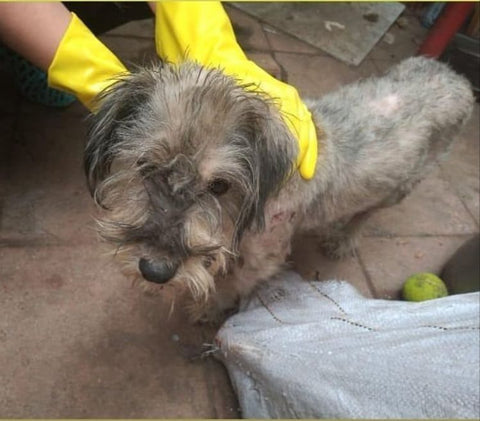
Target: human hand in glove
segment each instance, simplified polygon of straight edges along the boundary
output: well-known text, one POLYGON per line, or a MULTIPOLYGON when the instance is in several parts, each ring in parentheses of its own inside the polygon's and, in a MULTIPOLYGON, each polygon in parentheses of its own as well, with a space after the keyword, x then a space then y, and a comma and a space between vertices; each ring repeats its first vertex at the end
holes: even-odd
POLYGON ((317 157, 317 139, 315 127, 310 112, 300 98, 295 88, 277 80, 247 58, 237 42, 229 19, 220 2, 182 1, 163 1, 156 3, 156 32, 155 36, 157 52, 162 59, 175 63, 180 63, 186 59, 193 60, 207 67, 221 69, 227 74, 233 76, 243 84, 250 84, 271 97, 277 104, 287 126, 298 140, 299 152, 297 163, 301 176, 305 179, 311 179, 314 175, 317 157))
MULTIPOLYGON (((298 168, 303 178, 310 179, 314 175, 317 156, 317 141, 315 128, 310 113, 294 88, 275 79, 247 58, 236 41, 229 19, 219 2, 196 2, 160 2, 156 4, 156 49, 161 58, 178 63, 187 58, 192 59, 207 67, 218 67, 244 84, 256 86, 275 100, 288 127, 297 139, 299 145, 298 168)), ((48 73, 49 86, 74 94, 86 107, 95 112, 94 98, 114 81, 117 76, 128 71, 107 47, 100 42, 75 14, 71 13, 60 3, 26 4, 0 3, 0 36, 9 45, 48 73)))
POLYGON ((52 62, 48 69, 48 86, 72 93, 91 111, 95 112, 95 97, 103 90, 112 84, 117 76, 128 72, 116 56, 102 43, 92 33, 73 12, 71 21, 57 49, 52 62))

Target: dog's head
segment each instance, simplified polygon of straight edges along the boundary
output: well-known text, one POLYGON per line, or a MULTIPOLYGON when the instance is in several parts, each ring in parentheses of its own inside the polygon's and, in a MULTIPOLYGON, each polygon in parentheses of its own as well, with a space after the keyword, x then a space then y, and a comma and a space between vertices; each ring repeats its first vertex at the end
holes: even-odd
POLYGON ((85 168, 91 193, 103 210, 98 224, 102 237, 113 244, 122 257, 126 271, 130 276, 160 284, 176 281, 188 286, 196 297, 205 299, 215 286, 214 278, 225 273, 231 260, 235 258, 243 235, 248 231, 262 230, 265 205, 277 192, 292 170, 296 155, 296 145, 272 101, 250 87, 242 86, 218 70, 209 70, 191 62, 178 66, 161 64, 136 71, 120 79, 99 97, 101 107, 93 119, 85 154, 85 168))

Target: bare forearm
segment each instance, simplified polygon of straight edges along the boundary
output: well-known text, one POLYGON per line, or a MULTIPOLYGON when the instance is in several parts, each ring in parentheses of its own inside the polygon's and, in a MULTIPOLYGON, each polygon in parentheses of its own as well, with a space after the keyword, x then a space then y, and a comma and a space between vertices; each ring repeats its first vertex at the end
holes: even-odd
POLYGON ((51 3, 28 3, 0 2, 0 40, 17 52, 42 69, 46 71, 50 65, 52 61, 58 46, 69 24, 71 17, 70 13, 62 3, 53 2, 51 3))

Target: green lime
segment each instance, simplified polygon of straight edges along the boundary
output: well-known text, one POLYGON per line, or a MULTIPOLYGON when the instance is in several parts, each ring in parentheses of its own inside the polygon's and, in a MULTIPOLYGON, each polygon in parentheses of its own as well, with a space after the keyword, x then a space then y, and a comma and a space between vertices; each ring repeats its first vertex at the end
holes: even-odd
POLYGON ((444 297, 448 295, 447 289, 443 281, 436 275, 429 273, 420 273, 413 275, 406 280, 403 286, 402 293, 404 299, 408 301, 422 301, 444 297))

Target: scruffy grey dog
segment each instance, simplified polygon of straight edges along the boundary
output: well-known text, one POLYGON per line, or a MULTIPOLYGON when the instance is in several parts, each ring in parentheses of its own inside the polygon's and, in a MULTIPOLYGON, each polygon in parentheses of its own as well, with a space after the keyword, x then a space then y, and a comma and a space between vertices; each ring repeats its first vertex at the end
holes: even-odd
POLYGON ((100 96, 101 107, 93 122, 85 155, 85 167, 91 192, 103 210, 99 220, 99 230, 103 238, 112 243, 127 275, 150 289, 160 289, 165 285, 179 285, 192 294, 191 313, 194 319, 214 319, 257 285, 281 270, 290 250, 290 242, 294 232, 315 230, 330 256, 343 256, 351 252, 360 225, 373 210, 398 203, 424 177, 437 159, 447 151, 454 137, 471 114, 473 97, 469 83, 442 63, 423 58, 411 58, 396 66, 383 77, 367 79, 343 88, 318 100, 308 100, 318 131, 318 162, 314 179, 305 182, 293 168, 297 155, 297 142, 287 129, 272 99, 244 87, 218 70, 208 70, 194 63, 177 66, 162 64, 139 70, 123 78, 100 96))

